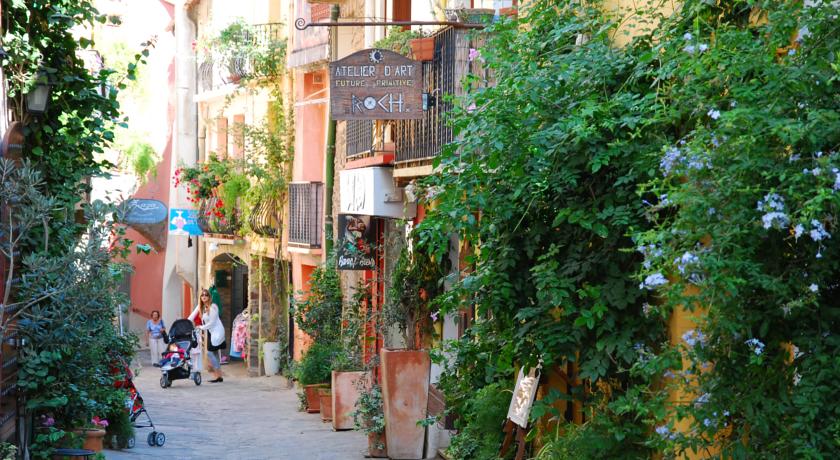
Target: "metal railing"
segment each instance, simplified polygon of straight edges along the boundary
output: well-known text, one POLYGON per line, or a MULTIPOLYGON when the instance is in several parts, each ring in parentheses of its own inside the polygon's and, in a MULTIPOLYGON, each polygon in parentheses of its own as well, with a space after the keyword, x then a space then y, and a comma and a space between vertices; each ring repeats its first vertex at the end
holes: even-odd
POLYGON ((209 91, 221 88, 226 85, 238 83, 242 78, 257 76, 264 77, 275 75, 282 70, 285 64, 285 41, 282 37, 282 23, 268 23, 247 26, 239 35, 234 37, 230 42, 241 43, 244 48, 250 45, 262 48, 261 52, 255 53, 238 55, 229 51, 225 52, 211 52, 200 64, 198 70, 199 91, 209 91))
POLYGON ((241 211, 238 202, 228 216, 223 213, 221 218, 215 214, 218 209, 219 199, 214 196, 203 201, 199 209, 198 224, 203 233, 230 235, 234 235, 241 227, 241 211))
POLYGON ((255 206, 249 218, 249 225, 254 232, 262 236, 275 238, 279 235, 281 231, 278 216, 278 203, 276 199, 270 199, 262 201, 255 206))
POLYGON ((353 159, 369 153, 373 150, 373 120, 348 120, 346 123, 346 155, 347 159, 353 159))
POLYGON ((289 195, 290 216, 289 221, 289 243, 294 245, 312 248, 320 248, 322 239, 323 189, 323 183, 317 182, 297 183, 290 184, 289 195))
POLYGON ((416 120, 400 120, 395 122, 394 138, 396 150, 395 155, 395 163, 399 163, 430 159, 438 155, 442 147, 453 140, 453 130, 446 122, 447 115, 452 108, 452 104, 446 96, 454 95, 456 88, 456 47, 457 29, 448 27, 435 34, 435 48, 433 61, 423 62, 423 91, 431 95, 435 102, 425 113, 423 118, 416 120))

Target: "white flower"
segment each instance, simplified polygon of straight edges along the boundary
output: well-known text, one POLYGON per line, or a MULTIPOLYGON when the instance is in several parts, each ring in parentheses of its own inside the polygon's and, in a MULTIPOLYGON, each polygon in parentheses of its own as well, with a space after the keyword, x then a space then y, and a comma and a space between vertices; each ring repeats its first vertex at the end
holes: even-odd
POLYGON ((682 50, 689 54, 694 54, 695 50, 695 46, 693 45, 686 45, 682 50))
POLYGON ((693 38, 692 34, 687 32, 683 36, 684 40, 689 41, 693 39, 693 38))
POLYGON ((804 232, 804 227, 801 225, 803 224, 797 224, 794 228, 794 233, 795 239, 798 239, 804 232))
POLYGON ((639 286, 640 289, 646 289, 651 290, 668 283, 667 279, 660 273, 653 273, 655 274, 648 275, 645 279, 639 286))
POLYGON ((685 273, 687 268, 691 265, 695 265, 699 263, 699 257, 695 255, 690 252, 685 252, 683 255, 676 259, 675 259, 679 272, 683 274, 685 273))
POLYGON ((760 356, 763 352, 766 345, 756 338, 751 338, 744 343, 753 351, 755 355, 760 356))
POLYGON ((808 288, 811 292, 815 293, 818 292, 819 288, 817 284, 812 283, 808 288))
POLYGON ((708 49, 708 45, 706 44, 699 44, 698 47, 698 49, 701 53, 707 51, 708 49))
POLYGON ((699 344, 701 345, 705 343, 706 338, 704 334, 700 331, 692 329, 687 331, 682 335, 682 339, 689 347, 693 348, 699 344))
POLYGON ((789 220, 788 216, 782 212, 770 212, 763 215, 762 218, 763 227, 766 229, 775 228, 779 229, 780 228, 787 227, 789 220))
POLYGON ((817 242, 821 241, 824 239, 830 238, 831 235, 826 231, 823 225, 820 221, 814 219, 811 221, 812 229, 809 233, 811 239, 817 242))
POLYGON ((717 109, 711 108, 707 113, 708 116, 714 120, 715 120, 719 119, 721 114, 720 113, 717 109))
POLYGON ((811 174, 815 176, 817 176, 821 174, 821 168, 818 167, 811 170, 811 174))
POLYGON ((796 54, 796 49, 792 48, 790 49, 789 49, 787 54, 791 56, 796 54))

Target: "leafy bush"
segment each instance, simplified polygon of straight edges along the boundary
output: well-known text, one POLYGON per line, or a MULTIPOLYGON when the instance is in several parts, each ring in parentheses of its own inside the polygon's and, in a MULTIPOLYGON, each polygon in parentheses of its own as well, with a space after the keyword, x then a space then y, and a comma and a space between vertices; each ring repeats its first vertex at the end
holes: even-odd
POLYGON ((354 420, 354 429, 369 434, 376 434, 385 432, 385 423, 382 394, 380 386, 375 384, 368 387, 366 380, 361 380, 356 383, 359 390, 359 397, 356 402, 355 409, 352 413, 354 420))
POLYGON ((512 393, 497 382, 487 386, 475 392, 474 396, 465 406, 458 423, 458 433, 452 437, 451 445, 447 450, 447 457, 456 460, 486 460, 497 459, 504 435, 502 426, 506 416, 512 393))
POLYGON ((385 37, 377 41, 373 44, 373 48, 377 48, 390 50, 405 56, 410 56, 411 50, 410 44, 411 40, 428 36, 428 33, 420 30, 405 30, 400 26, 394 26, 389 28, 385 37))
POLYGON ((338 272, 331 258, 327 263, 314 269, 309 282, 309 290, 305 292, 300 292, 298 298, 293 303, 295 320, 300 329, 311 337, 316 343, 320 342, 324 344, 336 342, 341 332, 342 296, 338 272))
POLYGON ((332 358, 334 351, 334 347, 329 344, 315 341, 305 352, 299 364, 295 369, 296 377, 301 385, 305 385, 318 384, 330 382, 331 378, 332 364, 332 358))

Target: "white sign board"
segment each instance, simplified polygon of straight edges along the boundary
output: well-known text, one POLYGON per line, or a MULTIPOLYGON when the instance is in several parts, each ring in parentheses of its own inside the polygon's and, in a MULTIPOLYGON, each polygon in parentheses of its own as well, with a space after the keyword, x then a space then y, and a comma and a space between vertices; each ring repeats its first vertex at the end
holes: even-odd
POLYGON ((523 368, 520 369, 514 391, 508 411, 507 418, 516 424, 523 428, 527 428, 530 411, 535 398, 540 376, 536 368, 532 368, 527 376, 525 376, 523 368))
POLYGON ((342 170, 339 177, 340 187, 340 213, 344 214, 363 215, 393 218, 413 218, 416 212, 416 204, 405 202, 402 191, 394 185, 392 168, 376 167, 355 169, 342 170))

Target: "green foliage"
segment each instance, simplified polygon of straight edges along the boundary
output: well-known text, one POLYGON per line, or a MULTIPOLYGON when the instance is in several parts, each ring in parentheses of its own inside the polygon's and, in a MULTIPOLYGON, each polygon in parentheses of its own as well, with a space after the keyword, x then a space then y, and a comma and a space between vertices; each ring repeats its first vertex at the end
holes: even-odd
POLYGON ((328 262, 314 269, 310 278, 308 291, 299 293, 297 298, 293 302, 295 321, 302 331, 311 337, 315 342, 324 345, 335 343, 338 339, 341 331, 342 295, 338 271, 334 268, 335 264, 328 262))
POLYGON ((9 443, 4 442, 0 444, 0 459, 5 460, 15 460, 17 452, 17 447, 9 443))
MULTIPOLYGON (((840 136, 837 8, 821 2, 686 1, 669 19, 645 10, 632 11, 647 29, 621 49, 611 42, 619 23, 629 20, 605 13, 601 2, 552 1, 528 5, 527 28, 505 20, 490 27, 480 54, 495 86, 475 75, 465 82, 469 93, 452 119, 458 144, 448 146, 435 165, 441 171, 425 182, 427 197, 438 203, 419 227, 420 243, 441 257, 448 252, 451 234, 481 249, 467 256, 468 269, 450 291, 434 301, 447 313, 474 306, 477 320, 464 338, 451 344, 455 355, 441 382, 456 412, 466 413, 475 398, 468 390, 508 380, 521 364, 552 367, 575 361, 592 391, 553 396, 581 402, 590 421, 578 428, 566 426, 546 447, 545 458, 615 458, 680 457, 691 451, 720 448, 719 458, 831 458, 837 456, 838 409, 837 308, 838 245, 832 244, 840 206, 840 136), (672 312, 685 306, 699 314, 698 326, 673 347, 666 333, 672 312), (667 404, 668 391, 684 390, 685 404, 667 404), (678 434, 674 427, 679 419, 692 427, 678 434)), ((562 417, 545 402, 536 405, 532 416, 562 417)))
POLYGON ((359 390, 359 397, 356 402, 355 409, 352 413, 354 420, 354 429, 369 434, 377 434, 385 432, 385 423, 382 392, 379 385, 368 385, 366 380, 361 380, 356 383, 359 390))
POLYGON ((128 411, 126 411, 124 405, 116 412, 111 414, 108 418, 109 424, 106 429, 106 435, 108 440, 116 441, 116 445, 112 445, 112 448, 122 448, 126 446, 129 439, 134 438, 135 434, 135 429, 130 419, 128 411))
POLYGON ((442 278, 447 271, 448 257, 439 254, 437 260, 424 249, 409 252, 408 246, 403 246, 392 275, 389 300, 382 311, 382 320, 387 326, 396 325, 402 334, 406 349, 418 349, 415 338, 417 327, 427 328, 431 324, 429 306, 430 300, 435 298, 442 290, 442 278))
POLYGON ((428 36, 428 34, 422 31, 409 29, 405 30, 400 26, 393 26, 387 30, 386 36, 373 44, 373 48, 377 48, 390 50, 405 56, 410 56, 411 50, 410 44, 411 40, 428 36))
MULTIPOLYGON (((114 128, 126 125, 119 111, 117 95, 125 86, 122 80, 133 78, 139 64, 144 61, 152 44, 147 42, 126 69, 106 69, 93 73, 86 68, 80 53, 93 50, 96 43, 82 35, 75 35, 70 29, 103 23, 107 19, 98 13, 89 0, 59 0, 48 2, 3 1, 4 47, 8 55, 3 62, 4 72, 8 80, 8 95, 13 119, 25 123, 25 154, 45 175, 47 191, 64 209, 72 210, 89 187, 83 179, 96 175, 111 165, 102 159, 104 151, 114 140, 114 128), (43 115, 34 116, 26 111, 25 96, 39 80, 49 82, 51 86, 50 100, 43 115), (103 96, 101 89, 108 88, 103 96)), ((69 222, 57 222, 50 230, 52 239, 60 239, 69 244, 84 228, 69 222)), ((61 246, 53 245, 57 251, 61 246)))
POLYGON ((295 376, 301 385, 308 385, 326 383, 330 382, 331 378, 332 364, 332 357, 335 350, 333 345, 316 341, 305 352, 300 362, 295 369, 295 376))
POLYGON ((240 18, 236 19, 216 33, 201 38, 196 45, 200 59, 220 61, 226 64, 233 75, 247 79, 259 78, 278 75, 285 70, 285 62, 287 47, 287 42, 277 37, 274 29, 261 30, 256 26, 250 25, 240 18))
POLYGON ((124 149, 125 162, 133 174, 138 178, 141 183, 145 183, 151 172, 153 178, 157 177, 157 166, 160 159, 154 149, 149 143, 135 139, 124 149))
POLYGON ((359 371, 364 369, 363 356, 363 350, 369 341, 366 335, 367 326, 370 322, 370 309, 366 307, 371 305, 371 286, 363 280, 360 285, 355 288, 351 302, 345 305, 342 313, 340 334, 338 338, 337 349, 332 360, 332 369, 336 371, 359 371))
POLYGON ((447 449, 447 457, 456 460, 490 460, 499 458, 498 454, 500 449, 504 434, 501 428, 505 419, 512 392, 499 383, 493 383, 476 392, 471 400, 465 405, 458 422, 458 433, 452 437, 451 445, 447 449))

